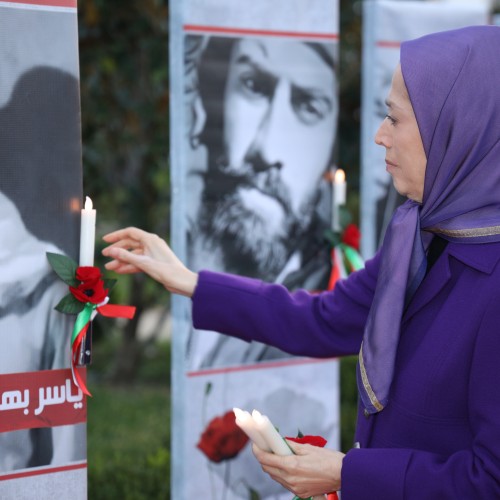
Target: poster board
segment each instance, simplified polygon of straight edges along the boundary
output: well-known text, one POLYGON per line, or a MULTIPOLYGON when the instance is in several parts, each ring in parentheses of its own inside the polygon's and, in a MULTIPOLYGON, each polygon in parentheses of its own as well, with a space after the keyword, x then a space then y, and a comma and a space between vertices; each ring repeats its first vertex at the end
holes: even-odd
POLYGON ((0 238, 0 342, 0 498, 85 499, 87 490, 86 475, 86 404, 71 382, 69 349, 72 326, 69 319, 53 309, 68 289, 49 268, 45 252, 50 251, 77 257, 82 183, 78 51, 77 0, 0 1, 0 238))
MULTIPOLYGON (((315 291, 322 288, 330 264, 322 248, 321 231, 330 225, 331 185, 323 176, 334 163, 337 120, 338 2, 319 0, 282 0, 271 3, 261 0, 242 6, 233 2, 185 0, 171 5, 171 131, 172 247, 190 268, 226 271, 315 291)), ((249 344, 210 332, 194 331, 191 326, 191 304, 185 298, 172 297, 173 329, 172 496, 176 498, 208 497, 218 498, 287 498, 291 495, 263 474, 248 445, 233 458, 216 463, 198 448, 209 422, 238 406, 248 410, 255 408, 270 416, 284 434, 295 435, 299 427, 304 433, 323 434, 333 449, 339 444, 338 386, 338 360, 316 360, 297 358, 260 344, 249 344)))

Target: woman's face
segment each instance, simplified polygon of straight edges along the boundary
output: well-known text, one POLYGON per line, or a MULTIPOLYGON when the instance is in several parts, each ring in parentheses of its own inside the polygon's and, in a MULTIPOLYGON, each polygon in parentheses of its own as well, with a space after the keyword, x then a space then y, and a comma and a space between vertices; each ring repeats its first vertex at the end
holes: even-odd
POLYGON ((386 102, 388 109, 388 113, 378 129, 375 138, 376 144, 386 147, 386 170, 392 177, 395 189, 402 195, 420 203, 423 197, 425 173, 427 161, 417 122, 403 78, 400 66, 399 65, 394 74, 390 91, 386 102))

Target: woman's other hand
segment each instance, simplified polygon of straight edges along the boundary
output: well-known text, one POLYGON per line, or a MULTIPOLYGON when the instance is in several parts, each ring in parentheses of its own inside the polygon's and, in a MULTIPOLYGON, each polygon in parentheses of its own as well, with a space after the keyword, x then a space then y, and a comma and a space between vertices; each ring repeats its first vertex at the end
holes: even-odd
POLYGON ((199 276, 187 268, 172 251, 165 241, 155 234, 144 231, 134 227, 130 227, 107 234, 103 238, 109 245, 102 251, 103 255, 113 259, 105 265, 106 269, 122 274, 144 272, 160 283, 170 292, 192 297, 199 276))
POLYGON ((301 498, 307 498, 340 490, 341 482, 341 471, 344 454, 339 452, 306 444, 300 444, 287 441, 295 454, 287 456, 281 456, 266 452, 253 445, 253 452, 265 472, 285 488, 301 498))

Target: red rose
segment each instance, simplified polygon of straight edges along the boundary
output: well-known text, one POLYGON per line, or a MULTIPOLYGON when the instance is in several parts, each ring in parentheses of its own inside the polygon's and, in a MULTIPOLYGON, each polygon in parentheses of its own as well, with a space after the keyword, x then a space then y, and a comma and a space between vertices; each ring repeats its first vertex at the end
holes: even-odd
POLYGON ((104 301, 108 294, 109 290, 104 288, 104 282, 101 277, 101 273, 98 267, 82 266, 84 267, 78 267, 75 275, 77 280, 81 282, 76 288, 70 286, 70 291, 75 298, 81 302, 85 303, 90 302, 94 304, 98 304, 104 301))
POLYGON ((360 247, 360 239, 361 235, 359 230, 357 226, 353 224, 348 224, 346 227, 342 236, 342 242, 347 245, 352 247, 358 251, 360 247))
POLYGON ((306 436, 294 438, 290 437, 286 437, 286 439, 300 444, 309 444, 313 446, 321 447, 325 446, 327 442, 323 437, 319 436, 308 435, 306 436))
POLYGON ((248 442, 248 438, 244 432, 236 425, 234 413, 232 410, 220 417, 215 417, 207 426, 202 434, 197 446, 211 461, 218 463, 222 461, 234 458, 248 442))
POLYGON ((86 283, 95 283, 102 279, 101 272, 98 267, 86 266, 82 266, 77 268, 76 273, 76 279, 81 282, 86 283))

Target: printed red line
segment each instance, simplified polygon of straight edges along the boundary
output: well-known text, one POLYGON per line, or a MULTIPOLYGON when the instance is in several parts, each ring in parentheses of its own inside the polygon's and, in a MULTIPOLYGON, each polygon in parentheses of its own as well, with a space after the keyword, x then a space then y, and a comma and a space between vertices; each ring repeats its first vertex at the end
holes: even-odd
POLYGON ((87 468, 87 461, 82 463, 75 464, 64 466, 56 467, 38 468, 31 470, 24 470, 23 472, 0 475, 0 481, 40 475, 42 475, 80 469, 87 468))
POLYGON ((401 42, 399 41, 392 41, 380 40, 376 42, 376 46, 380 47, 389 48, 399 48, 401 44, 401 42))
POLYGON ((53 7, 60 7, 77 8, 77 0, 0 0, 4 3, 11 3, 20 4, 33 5, 53 7))
POLYGON ((284 367, 302 365, 322 363, 334 360, 335 358, 315 359, 309 359, 290 360, 285 361, 265 362, 255 364, 243 365, 235 367, 218 368, 187 372, 186 377, 194 377, 208 375, 214 375, 228 373, 247 371, 252 371, 273 368, 280 368, 284 367))
POLYGON ((247 35, 270 36, 274 36, 323 40, 338 40, 338 34, 328 33, 293 32, 291 31, 269 30, 262 30, 241 28, 194 25, 184 25, 183 27, 184 31, 193 32, 198 32, 220 34, 247 35))

